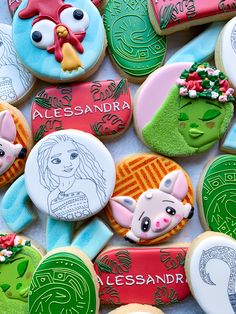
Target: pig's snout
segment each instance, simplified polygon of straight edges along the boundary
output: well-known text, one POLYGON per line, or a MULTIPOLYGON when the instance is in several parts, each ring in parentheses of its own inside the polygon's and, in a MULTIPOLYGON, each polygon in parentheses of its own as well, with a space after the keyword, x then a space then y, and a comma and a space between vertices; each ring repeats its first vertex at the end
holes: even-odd
POLYGON ((164 215, 159 216, 156 220, 155 220, 152 228, 154 232, 163 230, 164 229, 168 227, 171 222, 171 220, 168 216, 164 215))

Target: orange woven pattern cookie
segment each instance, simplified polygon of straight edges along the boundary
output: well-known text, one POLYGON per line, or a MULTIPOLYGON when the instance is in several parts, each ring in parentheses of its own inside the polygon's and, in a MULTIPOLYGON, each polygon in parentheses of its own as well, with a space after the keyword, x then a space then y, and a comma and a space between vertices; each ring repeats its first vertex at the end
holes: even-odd
POLYGON ((19 176, 23 172, 26 158, 33 144, 32 135, 30 128, 26 120, 23 115, 19 110, 12 106, 6 103, 0 103, 0 149, 0 188, 9 183, 19 176))
POLYGON ((118 234, 131 242, 135 242, 141 245, 153 245, 166 240, 181 230, 187 224, 188 220, 193 214, 193 206, 194 198, 192 185, 188 176, 178 164, 171 160, 160 155, 144 154, 139 154, 128 157, 116 165, 116 184, 113 196, 106 208, 106 213, 111 225, 118 234))

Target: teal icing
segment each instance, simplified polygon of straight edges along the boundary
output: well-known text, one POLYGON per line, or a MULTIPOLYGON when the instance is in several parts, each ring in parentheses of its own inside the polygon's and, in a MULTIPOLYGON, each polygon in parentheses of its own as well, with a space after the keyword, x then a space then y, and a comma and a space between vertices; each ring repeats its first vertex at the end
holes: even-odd
POLYGON ((227 134, 224 140, 222 145, 223 149, 230 150, 232 152, 233 150, 235 154, 236 152, 236 122, 235 122, 230 129, 227 134))

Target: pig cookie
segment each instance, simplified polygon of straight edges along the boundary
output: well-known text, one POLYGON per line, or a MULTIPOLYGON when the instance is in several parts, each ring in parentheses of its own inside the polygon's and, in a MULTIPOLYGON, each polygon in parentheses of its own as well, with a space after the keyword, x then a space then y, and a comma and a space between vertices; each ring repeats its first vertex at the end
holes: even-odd
POLYGON ((234 91, 231 87, 224 73, 211 66, 207 63, 178 63, 165 66, 153 73, 143 84, 137 92, 134 102, 134 119, 136 131, 143 142, 154 151, 167 156, 187 156, 203 152, 209 149, 222 137, 230 123, 233 113, 233 104, 234 98, 232 95, 234 91), (161 85, 161 90, 156 87, 161 85))
POLYGON ((50 251, 41 262, 34 273, 31 284, 29 294, 29 314, 42 313, 73 313, 85 314, 89 313, 93 314, 97 314, 99 308, 98 287, 98 283, 94 269, 90 259, 78 249, 70 247, 65 247, 50 251))
POLYGON ((106 213, 110 223, 114 230, 121 236, 132 242, 142 245, 152 245, 168 239, 182 229, 193 215, 193 189, 188 175, 184 172, 180 166, 173 161, 162 156, 147 154, 138 154, 127 158, 117 164, 116 171, 116 183, 113 195, 106 209, 106 213), (151 207, 157 208, 156 201, 160 202, 160 206, 163 210, 155 216, 155 211, 151 207))
POLYGON ((65 82, 79 80, 83 80, 94 73, 97 70, 105 56, 106 40, 105 32, 101 16, 99 12, 90 0, 80 1, 78 8, 78 0, 57 0, 50 3, 46 0, 41 1, 33 0, 24 0, 19 7, 13 19, 13 39, 17 53, 26 67, 36 76, 46 81, 53 82, 65 82))
POLYGON ((12 37, 12 26, 4 24, 0 24, 0 100, 14 105, 20 102, 27 96, 30 94, 34 86, 36 79, 32 75, 23 65, 19 59, 14 48, 12 37))
POLYGON ((165 314, 161 310, 155 307, 147 305, 137 304, 128 304, 130 305, 122 306, 108 313, 111 314, 149 314, 165 314))
POLYGON ((0 188, 7 184, 11 182, 19 176, 23 172, 26 158, 33 144, 32 134, 29 126, 26 120, 21 112, 17 109, 9 104, 0 102, 0 142, 1 146, 0 155, 0 188))
POLYGON ((235 289, 236 275, 235 271, 236 265, 236 244, 235 240, 228 236, 215 232, 208 231, 197 237, 191 244, 187 253, 185 264, 185 268, 188 282, 192 293, 194 297, 205 313, 212 314, 221 313, 234 314, 236 311, 236 296, 235 289))
POLYGON ((31 109, 31 122, 34 139, 36 142, 48 134, 61 129, 78 129, 92 134, 100 139, 108 139, 120 135, 128 129, 132 116, 132 105, 129 87, 126 78, 119 80, 112 80, 89 82, 79 83, 63 86, 55 86, 47 87, 42 90, 34 97, 31 109))
POLYGON ((163 63, 166 51, 166 41, 165 37, 161 37, 155 33, 150 22, 148 17, 146 0, 136 0, 132 1, 126 0, 110 0, 105 8, 104 17, 104 24, 106 31, 108 43, 108 50, 112 61, 115 67, 122 77, 126 77, 131 81, 136 83, 144 81, 146 77, 156 69, 163 63))
POLYGON ((14 314, 14 313, 23 314, 27 313, 28 303, 28 293, 33 273, 38 265, 44 254, 43 249, 39 247, 39 245, 32 242, 27 238, 13 234, 0 234, 0 293, 1 313, 14 314))
POLYGON ((205 229, 224 233, 236 239, 235 222, 235 212, 236 196, 235 192, 236 188, 236 155, 221 155, 208 163, 202 173, 199 182, 197 192, 197 199, 200 218, 202 225, 205 229))

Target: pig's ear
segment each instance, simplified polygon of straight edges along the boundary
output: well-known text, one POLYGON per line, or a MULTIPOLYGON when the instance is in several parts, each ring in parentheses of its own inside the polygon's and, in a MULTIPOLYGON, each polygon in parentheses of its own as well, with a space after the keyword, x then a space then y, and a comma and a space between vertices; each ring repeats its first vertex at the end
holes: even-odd
POLYGON ((5 110, 0 113, 0 137, 10 142, 14 142, 16 135, 16 127, 13 119, 9 111, 5 110))
POLYGON ((184 206, 184 218, 191 219, 193 217, 194 211, 194 207, 193 207, 188 203, 187 202, 184 206))
POLYGON ((113 197, 109 202, 112 213, 115 220, 119 225, 123 227, 128 228, 132 225, 131 224, 133 218, 133 214, 135 210, 136 205, 136 201, 133 198, 125 196, 120 196, 118 197, 113 197))
POLYGON ((172 195, 178 199, 181 200, 187 195, 188 191, 188 183, 183 171, 181 170, 176 170, 171 172, 164 177, 160 183, 159 189, 162 191, 172 195))

